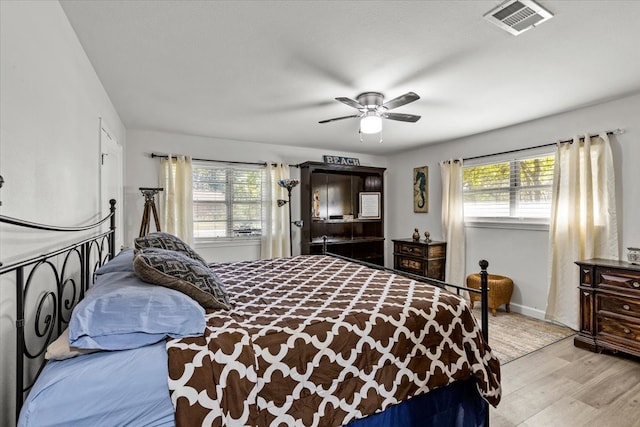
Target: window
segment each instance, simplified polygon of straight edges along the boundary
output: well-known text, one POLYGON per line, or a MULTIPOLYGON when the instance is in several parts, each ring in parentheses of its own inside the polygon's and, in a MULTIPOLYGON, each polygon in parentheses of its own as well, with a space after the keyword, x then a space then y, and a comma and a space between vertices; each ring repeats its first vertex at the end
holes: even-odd
POLYGON ((524 222, 547 222, 550 216, 553 176, 554 172, 554 155, 544 155, 535 157, 517 159, 493 163, 468 166, 463 167, 463 185, 465 220, 470 221, 485 221, 489 219, 493 221, 504 222, 516 220, 524 222))
POLYGON ((243 169, 193 162, 193 222, 195 239, 225 239, 254 238, 261 235, 262 227, 262 191, 263 173, 261 169, 243 169))

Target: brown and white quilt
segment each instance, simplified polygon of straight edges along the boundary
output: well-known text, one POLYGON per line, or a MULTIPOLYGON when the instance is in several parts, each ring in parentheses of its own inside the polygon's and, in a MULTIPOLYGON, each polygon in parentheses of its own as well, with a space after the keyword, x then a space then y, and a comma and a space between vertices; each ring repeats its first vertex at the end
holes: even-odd
POLYGON ((233 303, 232 310, 207 312, 207 329, 202 337, 168 340, 167 345, 169 360, 169 387, 178 426, 340 426, 454 381, 475 378, 479 392, 492 405, 498 405, 501 391, 499 362, 482 339, 480 330, 464 300, 448 291, 396 275, 332 257, 318 255, 217 264, 211 267, 225 284, 233 303))

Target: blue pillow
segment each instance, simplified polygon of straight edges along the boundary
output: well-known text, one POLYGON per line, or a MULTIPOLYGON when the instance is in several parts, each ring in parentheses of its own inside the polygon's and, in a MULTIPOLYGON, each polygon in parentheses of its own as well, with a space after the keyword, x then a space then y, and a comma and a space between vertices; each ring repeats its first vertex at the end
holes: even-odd
POLYGON ((97 275, 114 272, 133 272, 133 261, 134 253, 133 249, 127 249, 122 251, 116 256, 111 260, 106 263, 99 268, 95 273, 97 275))
POLYGON ((69 326, 69 340, 71 346, 86 349, 119 350, 137 348, 155 343, 167 337, 178 338, 203 335, 205 327, 204 310, 196 301, 180 292, 167 288, 145 284, 132 272, 112 272, 99 275, 96 284, 87 293, 85 297, 73 310, 69 326))

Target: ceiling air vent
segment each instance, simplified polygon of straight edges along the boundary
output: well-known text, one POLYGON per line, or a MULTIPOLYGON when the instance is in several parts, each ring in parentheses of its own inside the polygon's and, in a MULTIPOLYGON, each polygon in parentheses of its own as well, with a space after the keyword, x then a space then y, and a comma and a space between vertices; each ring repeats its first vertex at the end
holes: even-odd
POLYGON ((553 15, 531 0, 508 0, 484 15, 484 18, 512 34, 517 35, 551 18, 553 15))

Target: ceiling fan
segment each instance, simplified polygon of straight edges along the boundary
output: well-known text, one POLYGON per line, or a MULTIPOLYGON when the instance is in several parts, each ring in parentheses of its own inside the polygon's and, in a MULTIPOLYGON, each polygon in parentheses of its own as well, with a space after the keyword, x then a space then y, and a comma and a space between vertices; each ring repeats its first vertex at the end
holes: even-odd
POLYGON ((384 95, 378 92, 364 92, 357 96, 355 100, 344 97, 337 97, 336 100, 354 108, 358 109, 361 113, 352 115, 334 118, 321 121, 318 123, 326 123, 339 120, 353 118, 360 118, 360 133, 373 134, 381 132, 382 128, 382 118, 387 119, 408 122, 417 122, 421 116, 409 114, 393 113, 388 111, 420 99, 418 95, 413 92, 409 92, 384 103, 384 95))

